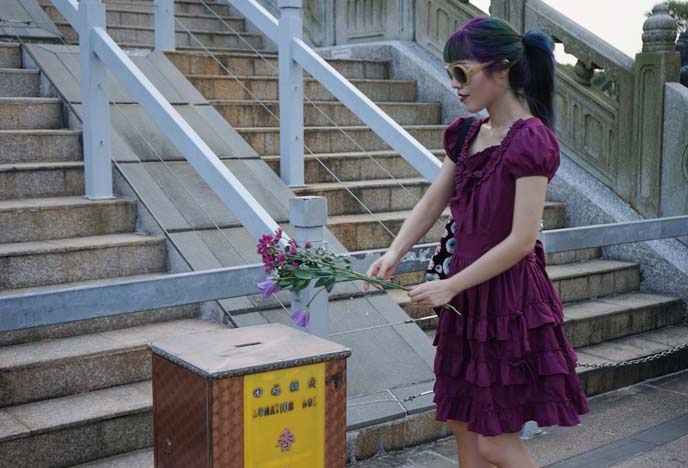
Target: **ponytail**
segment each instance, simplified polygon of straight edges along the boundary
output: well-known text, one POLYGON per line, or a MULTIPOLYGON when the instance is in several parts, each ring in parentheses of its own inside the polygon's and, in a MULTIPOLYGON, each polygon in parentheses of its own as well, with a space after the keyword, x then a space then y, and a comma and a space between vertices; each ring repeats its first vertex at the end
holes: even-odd
POLYGON ((528 78, 524 84, 524 93, 532 114, 540 119, 549 129, 554 130, 555 125, 554 104, 554 83, 555 75, 554 44, 550 36, 546 34, 538 28, 532 28, 521 37, 524 47, 524 54, 522 59, 526 65, 528 78))

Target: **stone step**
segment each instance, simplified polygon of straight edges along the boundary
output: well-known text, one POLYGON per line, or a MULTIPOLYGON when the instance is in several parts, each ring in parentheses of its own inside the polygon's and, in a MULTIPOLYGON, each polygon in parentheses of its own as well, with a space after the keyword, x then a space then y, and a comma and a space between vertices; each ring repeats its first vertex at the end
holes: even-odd
MULTIPOLYGON (((213 105, 233 127, 270 127, 279 126, 279 102, 271 100, 255 101, 240 101, 223 100, 211 101, 213 105)), ((441 103, 399 102, 376 102, 378 106, 394 120, 401 125, 437 125, 442 123, 442 108, 441 103)), ((304 126, 350 126, 363 125, 362 121, 340 102, 326 101, 305 101, 304 106, 304 126)))
MULTIPOLYGON (((669 350, 675 346, 688 343, 688 325, 675 325, 582 348, 576 350, 579 362, 603 364, 645 358, 655 353, 669 350)), ((577 371, 582 385, 587 395, 591 396, 671 373, 688 368, 688 346, 679 351, 651 361, 641 362, 620 367, 594 369, 578 366, 577 371)))
MULTIPOLYGON (((564 327, 569 342, 576 348, 593 345, 620 338, 653 330, 667 326, 680 324, 683 319, 683 313, 680 299, 664 295, 634 291, 600 298, 576 302, 563 303, 564 313, 564 327)), ((388 292, 398 305, 404 309, 410 317, 416 319, 429 316, 429 319, 417 322, 418 326, 425 330, 435 330, 438 318, 430 318, 436 314, 432 308, 415 304, 410 301, 406 292, 401 290, 389 290, 388 292)))
MULTIPOLYGON (((588 260, 558 265, 546 265, 548 275, 555 287, 562 303, 581 301, 639 290, 640 284, 640 264, 633 262, 620 261, 609 259, 593 258, 588 260)), ((396 277, 395 282, 406 286, 425 282, 425 270, 416 272, 400 274, 396 277)))
POLYGON ((136 227, 136 201, 131 199, 89 200, 82 197, 60 197, 56 198, 34 198, 16 199, 0 201, 0 225, 4 226, 0 233, 0 243, 36 241, 101 235, 134 231, 136 227))
POLYGON ((79 281, 130 276, 140 274, 165 271, 167 266, 164 238, 134 234, 112 234, 108 235, 41 241, 0 244, 0 290, 22 288, 79 281))
POLYGON ((37 163, 16 163, 0 164, 0 200, 7 200, 23 198, 28 198, 68 196, 80 195, 84 193, 84 174, 82 162, 41 162, 37 163))
MULTIPOLYGON (((232 53, 218 53, 211 56, 203 52, 193 52, 176 51, 172 52, 166 52, 166 56, 185 74, 196 75, 216 75, 269 76, 278 76, 278 63, 276 54, 266 52, 259 55, 248 51, 232 53)), ((389 63, 384 61, 341 59, 328 59, 327 62, 348 79, 389 79, 389 63)), ((304 76, 310 76, 306 72, 304 76)))
POLYGON ((299 187, 292 189, 297 196, 325 196, 328 200, 328 215, 332 216, 350 214, 376 213, 389 211, 410 210, 417 204, 430 184, 425 178, 407 178, 405 179, 382 179, 374 180, 311 184, 304 187, 299 187))
MULTIPOLYGON (((175 15, 212 15, 211 10, 222 16, 229 16, 229 7, 227 3, 221 3, 210 1, 200 3, 195 1, 175 0, 175 15)), ((154 11, 154 3, 150 0, 103 0, 107 11, 112 9, 119 10, 127 10, 135 12, 143 12, 152 14, 154 11)), ((53 7, 51 0, 39 0, 39 3, 44 9, 53 7)))
MULTIPOLYGON (((175 28, 179 31, 184 31, 184 27, 192 30, 245 32, 245 19, 241 17, 221 16, 220 18, 211 14, 187 14, 175 13, 176 21, 175 28)), ((137 11, 130 8, 114 6, 107 8, 107 26, 130 26, 154 28, 154 15, 152 11, 137 11)), ((46 5, 43 8, 52 20, 59 23, 66 23, 65 19, 53 5, 46 5)))
POLYGON ((154 468, 154 448, 147 448, 126 453, 112 457, 105 458, 91 462, 72 467, 73 468, 154 468))
POLYGON ((0 374, 4 383, 0 394, 0 407, 11 406, 70 395, 143 381, 151 378, 151 358, 147 345, 150 341, 225 328, 220 324, 199 319, 181 319, 64 338, 58 338, 0 348, 0 374))
MULTIPOLYGON (((206 99, 213 100, 223 99, 244 100, 278 100, 278 81, 276 77, 237 76, 188 75, 186 76, 196 87, 206 99)), ((389 80, 351 79, 350 82, 365 94, 373 101, 400 102, 416 102, 416 82, 412 80, 389 80)), ((304 78, 304 94, 311 100, 333 101, 334 97, 318 82, 311 78, 304 78)))
MULTIPOLYGON (((369 213, 361 214, 329 216, 327 227, 344 246, 350 251, 358 251, 374 249, 387 248, 393 239, 389 231, 396 235, 411 210, 401 210, 377 213, 371 216, 369 213)), ((436 222, 418 243, 430 243, 439 241, 442 234, 450 212, 447 208, 436 222)))
MULTIPOLYGON (((305 170, 305 180, 307 184, 341 181, 356 181, 388 178, 392 177, 399 178, 416 178, 421 176, 398 152, 387 150, 379 151, 334 153, 320 153, 316 155, 306 154, 304 158, 305 170)), ((261 157, 279 176, 280 173, 280 155, 270 155, 261 157)), ((446 155, 444 150, 434 150, 430 150, 438 159, 443 160, 446 155)))
MULTIPOLYGON (((240 33, 226 32, 218 32, 199 30, 179 31, 179 26, 175 36, 177 47, 216 48, 262 49, 262 37, 259 33, 247 32, 240 33)), ((108 26, 107 31, 112 38, 119 44, 135 45, 139 47, 152 48, 155 41, 153 28, 132 26, 108 26)), ((65 37, 65 41, 72 44, 78 44, 78 36, 73 28, 68 23, 55 23, 65 37)))
POLYGON ((0 97, 0 130, 29 129, 59 129, 63 127, 62 100, 55 98, 27 97, 18 98, 16 97, 0 97))
POLYGON ((30 69, 0 68, 0 97, 36 97, 40 95, 40 74, 39 70, 30 69))
POLYGON ((22 67, 21 48, 19 44, 0 42, 0 69, 8 68, 11 69, 18 69, 22 67))
MULTIPOLYGON (((393 238, 387 229, 396 235, 402 224, 410 214, 411 210, 375 212, 373 216, 368 213, 358 214, 337 215, 328 217, 328 227, 337 238, 349 251, 356 251, 374 249, 387 249, 393 238)), ((547 230, 562 227, 559 212, 564 209, 562 204, 555 202, 546 202, 543 221, 547 230)), ((423 237, 418 243, 438 243, 441 237, 450 211, 446 209, 439 220, 435 224, 423 237)))
POLYGON ((152 390, 150 381, 144 382, 121 386, 75 395, 0 409, 0 466, 16 468, 44 468, 65 467, 153 446, 152 401, 152 390))
POLYGON ((76 130, 0 130, 0 165, 6 165, 12 163, 76 162, 82 160, 81 132, 76 130))
MULTIPOLYGON (((361 126, 351 127, 308 127, 304 128, 305 150, 305 155, 325 153, 354 152, 389 150, 389 146, 368 127, 361 126)), ((261 155, 272 155, 279 154, 279 127, 266 128, 262 127, 246 127, 236 129, 246 141, 261 155)), ((446 127, 442 125, 433 125, 417 126, 404 126, 404 128, 426 148, 441 148, 443 133, 446 127)))
MULTIPOLYGON (((123 314, 99 317, 83 320, 76 320, 54 325, 46 325, 11 331, 0 332, 0 346, 9 346, 51 339, 71 337, 79 335, 91 334, 174 320, 197 318, 201 315, 200 304, 190 304, 159 309, 155 309, 123 314)), ((93 280, 65 283, 58 285, 41 286, 0 291, 0 299, 10 296, 29 294, 35 295, 54 291, 60 289, 96 286, 111 282, 110 279, 93 280)), ((117 281, 137 281, 160 276, 159 272, 146 274, 136 275, 117 278, 117 281)))

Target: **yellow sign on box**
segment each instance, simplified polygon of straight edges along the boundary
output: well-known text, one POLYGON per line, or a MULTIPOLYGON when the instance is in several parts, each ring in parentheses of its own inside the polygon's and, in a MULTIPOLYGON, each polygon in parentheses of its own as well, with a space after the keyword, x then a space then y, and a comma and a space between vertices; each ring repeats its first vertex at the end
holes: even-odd
POLYGON ((319 363, 244 376, 244 468, 324 468, 325 363, 319 363))

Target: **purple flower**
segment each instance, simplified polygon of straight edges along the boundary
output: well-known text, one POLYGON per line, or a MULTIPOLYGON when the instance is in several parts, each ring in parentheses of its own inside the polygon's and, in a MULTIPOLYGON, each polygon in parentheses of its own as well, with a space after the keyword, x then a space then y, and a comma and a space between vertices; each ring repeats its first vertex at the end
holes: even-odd
POLYGON ((305 248, 308 249, 310 249, 312 245, 310 241, 307 241, 305 244, 305 248))
POLYGON ((294 324, 301 327, 308 327, 310 315, 309 312, 303 310, 303 309, 299 309, 293 312, 291 317, 294 324))
POLYGON ((273 294, 281 290, 280 286, 274 282, 274 276, 269 276, 266 280, 257 284, 258 289, 262 292, 264 298, 269 298, 273 294))

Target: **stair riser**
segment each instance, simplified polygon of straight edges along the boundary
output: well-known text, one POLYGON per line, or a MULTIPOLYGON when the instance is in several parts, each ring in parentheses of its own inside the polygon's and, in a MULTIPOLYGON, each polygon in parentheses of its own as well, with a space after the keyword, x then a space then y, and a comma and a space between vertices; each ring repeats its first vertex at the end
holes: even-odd
POLYGON ((326 196, 328 201, 328 216, 351 214, 361 214, 368 213, 368 209, 374 213, 379 212, 402 210, 411 210, 423 196, 428 184, 405 184, 403 188, 398 185, 387 187, 359 188, 349 187, 350 193, 344 189, 326 190, 328 191, 295 189, 297 196, 326 196))
MULTIPOLYGON (((242 80, 238 81, 233 78, 218 78, 190 77, 189 79, 206 98, 212 100, 224 99, 245 100, 278 100, 278 83, 276 79, 264 80, 260 79, 242 80)), ((405 81, 401 82, 390 81, 386 82, 372 81, 354 82, 354 85, 373 101, 400 102, 411 102, 416 100, 416 91, 414 83, 405 81)), ((331 101, 335 98, 319 83, 308 79, 304 84, 304 94, 311 100, 331 101)))
POLYGON ((14 211, 0 212, 0 225, 4 227, 0 233, 0 243, 24 242, 101 235, 134 231, 136 227, 136 206, 132 203, 112 205, 99 205, 42 209, 28 208, 14 211))
POLYGON ((640 271, 638 266, 629 268, 607 272, 590 274, 572 278, 562 279, 553 279, 553 283, 559 294, 561 302, 573 302, 638 290, 640 287, 640 271))
POLYGON ((0 72, 0 97, 36 97, 40 95, 40 74, 31 72, 0 72))
POLYGON ((565 331, 571 345, 577 348, 600 343, 622 337, 641 333, 672 325, 680 324, 683 318, 683 314, 680 303, 678 301, 669 305, 650 307, 633 310, 628 310, 611 315, 606 315, 600 318, 594 318, 583 320, 569 320, 565 322, 565 331))
MULTIPOLYGON (((182 31, 182 25, 189 29, 194 30, 229 32, 244 32, 244 20, 239 18, 225 18, 221 21, 213 17, 185 17, 178 17, 175 26, 177 30, 182 31), (226 26, 223 21, 228 24, 226 26)), ((154 27, 154 16, 152 12, 119 10, 115 11, 109 10, 107 13, 107 27, 114 26, 147 27, 151 28, 154 27)), ((47 6, 44 9, 52 20, 58 23, 65 23, 66 21, 63 16, 59 13, 55 7, 47 6)), ((205 12, 199 14, 211 15, 212 13, 206 10, 205 12)))
MULTIPOLYGON (((587 249, 580 249, 572 251, 552 253, 546 254, 546 261, 547 265, 560 265, 575 262, 585 261, 601 257, 601 248, 589 248, 587 249)), ((545 230, 550 229, 557 229, 565 227, 565 216, 563 212, 561 217, 557 216, 557 221, 548 225, 547 214, 546 212, 544 222, 545 226, 545 230)))
POLYGON ((32 342, 42 340, 69 337, 78 335, 102 332, 149 324, 181 319, 196 318, 200 316, 200 305, 189 305, 117 315, 48 326, 36 327, 16 331, 0 333, 0 346, 7 346, 32 342))
POLYGON ((10 289, 99 279, 120 277, 165 271, 166 261, 164 243, 152 243, 52 253, 45 253, 30 255, 22 255, 0 258, 0 289, 10 289))
MULTIPOLYGON (((392 241, 392 237, 384 227, 378 221, 370 221, 368 222, 337 224, 331 224, 327 226, 335 236, 350 251, 357 251, 382 248, 387 248, 392 241)), ((440 238, 447 220, 447 216, 442 216, 418 243, 424 243, 437 242, 440 238)), ((390 230, 395 234, 397 234, 404 220, 386 220, 381 222, 390 230)))
POLYGON ((22 66, 21 51, 19 47, 0 47, 0 68, 21 68, 22 66))
MULTIPOLYGON (((208 7, 199 2, 183 2, 175 1, 175 12, 178 14, 205 15, 213 14, 209 11, 212 10, 222 16, 229 16, 229 5, 225 4, 219 4, 207 1, 208 7)), ((154 9, 154 5, 152 1, 131 0, 104 0, 106 7, 121 9, 130 9, 133 11, 140 11, 149 13, 153 13, 154 9)))
POLYGON ((0 390, 0 407, 16 405, 45 399, 54 398, 143 381, 151 379, 151 362, 150 353, 144 346, 115 353, 92 356, 80 356, 77 360, 73 358, 44 363, 37 367, 2 369, 0 373, 3 390, 0 390))
POLYGON ((153 446, 153 426, 152 413, 150 409, 116 418, 92 422, 84 425, 59 429, 55 431, 0 443, 0 466, 16 468, 43 468, 66 467, 97 459, 153 446))
POLYGON ((66 169, 27 170, 7 172, 0 172, 0 200, 4 200, 20 198, 30 198, 56 196, 71 196, 84 194, 83 168, 70 168, 66 169))
POLYGON ((35 162, 63 162, 78 161, 82 159, 82 150, 79 134, 52 135, 18 134, 2 134, 0 138, 0 164, 8 163, 35 162))
MULTIPOLYGON (((276 102, 269 104, 215 104, 214 106, 233 127, 274 127, 279 125, 279 106, 276 102)), ((321 103, 313 104, 306 102, 304 106, 304 125, 309 126, 330 126, 335 125, 348 126, 365 125, 349 109, 339 103, 321 103)), ((381 109, 390 116, 393 120, 402 125, 436 125, 441 124, 441 105, 392 105, 380 104, 381 109)))
POLYGON ((658 377, 679 371, 688 368, 688 348, 668 356, 653 361, 613 368, 593 369, 588 369, 578 374, 582 386, 587 396, 592 396, 627 386, 646 380, 658 377))
MULTIPOLYGON (((305 144, 309 148, 305 150, 305 155, 311 154, 308 149, 314 153, 356 152, 361 151, 390 150, 389 146, 370 130, 366 128, 352 129, 348 128, 343 134, 341 130, 334 129, 321 130, 306 129, 304 134, 305 144)), ((279 154, 279 132, 274 130, 258 131, 248 131, 237 129, 242 136, 259 154, 266 155, 279 154)), ((433 148, 442 147, 442 130, 437 128, 411 128, 406 130, 427 148, 433 148)))
POLYGON ((62 105, 60 102, 34 103, 23 102, 9 103, 0 102, 0 130, 33 129, 58 129, 63 127, 62 105))
MULTIPOLYGON (((276 57, 249 57, 227 56, 220 54, 215 55, 219 62, 215 58, 202 55, 195 55, 168 53, 168 58, 185 74, 208 75, 229 75, 233 74, 243 76, 278 76, 278 62, 276 57)), ((350 79, 389 79, 389 73, 387 64, 383 62, 357 62, 334 60, 328 60, 328 63, 346 77, 350 79)), ((310 76, 306 72, 304 76, 310 76)))
MULTIPOLYGON (((396 178, 409 178, 420 177, 419 173, 400 156, 384 156, 361 157, 326 157, 320 158, 323 164, 342 181, 357 181, 380 179, 387 179, 392 176, 396 178)), ((315 159, 307 156, 305 160, 305 179, 307 184, 316 183, 336 182, 335 178, 315 159)), ((281 173, 279 167, 280 163, 279 159, 270 159, 265 161, 277 174, 281 173)))
MULTIPOLYGON (((262 37, 254 35, 244 35, 201 33, 194 33, 193 36, 185 32, 176 31, 176 46, 180 47, 203 48, 201 47, 216 48, 247 49, 253 48, 258 49, 262 49, 262 37)), ((141 46, 152 47, 155 41, 154 35, 154 31, 149 29, 142 30, 121 28, 108 28, 107 32, 117 43, 136 44, 141 46)), ((78 36, 71 26, 57 25, 65 36, 65 40, 70 43, 78 43, 78 36)))

